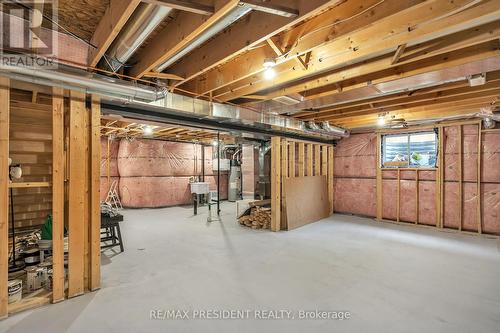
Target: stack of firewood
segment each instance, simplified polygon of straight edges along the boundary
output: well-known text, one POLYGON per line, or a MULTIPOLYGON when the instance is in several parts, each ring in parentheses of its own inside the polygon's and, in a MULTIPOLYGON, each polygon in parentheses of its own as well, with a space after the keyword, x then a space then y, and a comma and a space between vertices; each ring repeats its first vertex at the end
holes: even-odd
POLYGON ((271 208, 267 208, 261 207, 256 206, 251 208, 249 215, 242 216, 238 219, 240 224, 249 227, 253 229, 269 229, 271 221, 271 208))

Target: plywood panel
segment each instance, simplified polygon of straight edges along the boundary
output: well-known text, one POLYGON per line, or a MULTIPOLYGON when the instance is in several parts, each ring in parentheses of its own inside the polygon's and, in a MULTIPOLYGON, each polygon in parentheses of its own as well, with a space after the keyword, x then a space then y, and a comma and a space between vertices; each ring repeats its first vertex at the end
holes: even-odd
POLYGON ((306 177, 289 178, 285 180, 287 217, 288 226, 288 230, 292 230, 307 224, 313 223, 329 216, 330 214, 328 195, 327 176, 310 176, 306 177), (313 192, 316 195, 308 195, 313 192))

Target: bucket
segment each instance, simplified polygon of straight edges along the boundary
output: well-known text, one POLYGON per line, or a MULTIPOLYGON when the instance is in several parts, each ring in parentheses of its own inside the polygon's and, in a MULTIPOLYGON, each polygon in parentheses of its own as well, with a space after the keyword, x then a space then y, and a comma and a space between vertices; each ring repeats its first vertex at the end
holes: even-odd
POLYGON ((12 303, 20 301, 22 298, 22 280, 16 279, 8 282, 8 303, 12 303))

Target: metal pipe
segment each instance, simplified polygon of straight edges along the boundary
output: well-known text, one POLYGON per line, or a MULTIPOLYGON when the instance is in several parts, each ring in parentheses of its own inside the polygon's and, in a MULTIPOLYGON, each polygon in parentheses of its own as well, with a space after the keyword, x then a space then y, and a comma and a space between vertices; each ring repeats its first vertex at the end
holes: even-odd
POLYGON ((91 73, 81 70, 76 70, 67 66, 60 65, 57 71, 45 68, 14 66, 0 64, 0 74, 15 80, 37 84, 60 87, 66 89, 84 91, 90 94, 104 95, 121 98, 128 101, 137 100, 152 102, 164 97, 166 91, 157 89, 131 82, 112 78, 105 76, 91 73))
POLYGON ((244 3, 240 3, 240 4, 223 17, 223 18, 216 22, 202 33, 199 35, 190 43, 178 52, 156 68, 156 71, 161 72, 165 69, 173 64, 196 48, 217 34, 242 17, 249 13, 253 9, 244 3))
POLYGON ((145 3, 141 3, 127 22, 125 26, 109 48, 107 54, 110 58, 109 63, 103 62, 104 65, 114 72, 121 68, 130 58, 133 54, 144 42, 159 24, 168 16, 172 9, 168 7, 145 3))
POLYGON ((303 121, 288 117, 260 112, 236 106, 210 102, 181 95, 169 93, 164 89, 159 89, 132 82, 91 73, 61 64, 56 70, 45 68, 25 67, 0 64, 0 75, 16 80, 37 84, 60 87, 65 89, 82 91, 91 94, 100 95, 103 103, 116 112, 136 115, 154 114, 157 119, 161 114, 160 121, 164 121, 168 118, 189 124, 199 124, 216 129, 223 128, 230 128, 248 133, 261 133, 266 135, 293 136, 300 137, 311 140, 326 142, 340 138, 338 134, 321 129, 309 130, 305 129, 303 121), (158 106, 143 103, 159 101, 158 106))

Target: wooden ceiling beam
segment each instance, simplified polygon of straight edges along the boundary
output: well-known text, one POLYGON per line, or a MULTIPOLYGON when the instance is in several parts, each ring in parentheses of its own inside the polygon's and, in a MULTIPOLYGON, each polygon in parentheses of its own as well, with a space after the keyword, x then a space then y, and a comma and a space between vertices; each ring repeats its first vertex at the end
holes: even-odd
POLYGON ((89 47, 88 60, 88 65, 91 67, 95 67, 107 50, 134 11, 140 3, 140 0, 110 0, 109 5, 99 23, 90 41, 91 46, 89 47))
POLYGON ((239 2, 238 0, 219 0, 216 5, 214 14, 208 17, 187 12, 180 12, 175 19, 168 23, 161 32, 152 39, 149 47, 143 49, 134 57, 139 60, 136 65, 132 67, 129 74, 134 77, 141 77, 145 74, 152 71, 196 39, 201 34, 211 27, 237 6, 239 2))
POLYGON ((491 97, 493 98, 500 95, 500 84, 496 81, 494 84, 468 89, 461 89, 444 92, 438 92, 416 97, 412 96, 404 98, 399 98, 392 101, 378 103, 374 103, 373 107, 369 106, 358 107, 341 111, 333 110, 327 112, 302 119, 307 120, 326 120, 341 119, 343 118, 381 112, 386 112, 398 107, 411 107, 411 105, 438 105, 441 103, 464 100, 471 101, 485 97, 491 97))
POLYGON ((312 51, 312 60, 307 71, 290 68, 285 72, 279 73, 274 80, 266 81, 262 80, 236 92, 223 93, 217 92, 213 95, 223 101, 228 101, 242 96, 285 84, 306 77, 310 77, 332 69, 363 61, 381 55, 394 52, 400 44, 411 46, 495 21, 500 19, 500 8, 495 1, 483 1, 471 8, 443 18, 443 16, 451 11, 455 11, 469 2, 464 0, 450 2, 433 1, 412 7, 353 33, 334 40, 326 45, 312 51), (413 29, 408 29, 409 25, 413 29))
MULTIPOLYGON (((188 55, 175 64, 168 71, 187 79, 174 85, 178 86, 250 50, 264 42, 269 38, 297 24, 302 21, 314 16, 337 4, 341 0, 298 0, 295 5, 299 15, 295 17, 281 17, 268 14, 264 12, 254 11, 250 13, 204 45, 203 45, 196 51, 188 55)), ((255 51, 260 54, 262 52, 270 57, 273 55, 268 48, 255 51)))
MULTIPOLYGON (((287 56, 277 59, 278 64, 289 61, 298 56, 303 55, 315 48, 328 43, 330 38, 347 34, 354 31, 359 27, 371 24, 383 18, 415 5, 422 0, 387 0, 383 2, 379 0, 349 0, 343 2, 331 9, 277 36, 282 48, 290 50, 297 43, 303 45, 307 42, 308 47, 301 48, 301 53, 287 52, 287 56), (361 15, 369 8, 373 8, 369 15, 361 15)), ((230 61, 220 61, 221 66, 209 71, 203 70, 204 74, 195 79, 188 82, 183 86, 184 89, 202 94, 206 94, 219 88, 227 86, 244 78, 253 76, 261 72, 264 59, 273 56, 273 51, 265 46, 251 49, 230 61)), ((211 57, 210 52, 220 53, 219 48, 211 48, 204 52, 200 52, 199 59, 200 66, 211 70, 210 63, 217 63, 213 61, 203 61, 202 55, 211 57)), ((191 61, 182 66, 187 68, 190 64, 198 63, 196 61, 191 61)), ((228 34, 226 41, 231 46, 232 40, 228 34)), ((241 40, 242 33, 233 37, 241 40)), ((245 31, 245 27, 242 23, 241 31, 245 31)))
POLYGON ((212 15, 214 12, 214 7, 207 5, 191 1, 177 0, 141 0, 144 2, 149 3, 160 6, 164 6, 175 9, 192 13, 202 15, 212 15))

